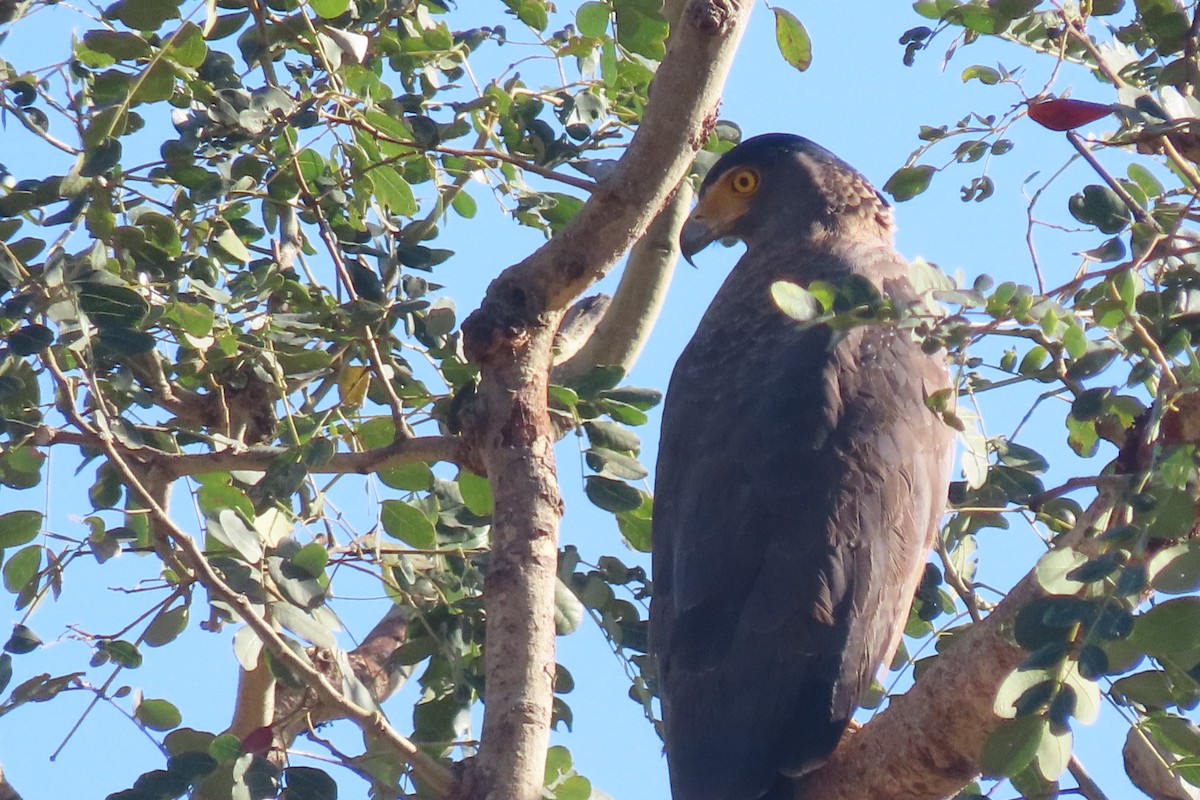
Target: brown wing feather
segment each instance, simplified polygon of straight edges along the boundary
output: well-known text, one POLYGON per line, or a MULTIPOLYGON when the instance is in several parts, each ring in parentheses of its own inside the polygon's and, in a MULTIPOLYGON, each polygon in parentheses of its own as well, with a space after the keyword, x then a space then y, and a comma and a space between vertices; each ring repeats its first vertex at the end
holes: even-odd
MULTIPOLYGON (((664 414, 656 487, 652 644, 658 659, 665 732, 675 800, 748 800, 762 796, 785 774, 799 774, 825 758, 835 745, 879 663, 894 650, 930 538, 944 499, 949 433, 923 405, 926 383, 944 384, 945 374, 903 334, 877 327, 855 329, 830 349, 831 333, 823 328, 802 330, 769 303, 769 287, 781 270, 748 262, 748 254, 727 280, 674 370, 664 414)), ((826 268, 807 259, 806 273, 843 273, 859 268, 825 252, 826 268)), ((892 275, 904 267, 889 250, 869 255, 892 275)))

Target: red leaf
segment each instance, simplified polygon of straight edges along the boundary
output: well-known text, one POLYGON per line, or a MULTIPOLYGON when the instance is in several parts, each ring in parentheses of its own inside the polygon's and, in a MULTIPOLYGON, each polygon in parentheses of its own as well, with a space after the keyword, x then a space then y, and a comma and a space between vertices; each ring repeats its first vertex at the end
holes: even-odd
POLYGON ((273 741, 273 726, 268 725, 254 730, 247 734, 242 741, 243 751, 247 753, 254 753, 260 755, 266 755, 271 748, 273 741))
POLYGON ((1042 126, 1054 131, 1068 131, 1099 119, 1112 112, 1112 106, 1073 99, 1052 99, 1035 103, 1030 103, 1028 107, 1028 116, 1042 126))

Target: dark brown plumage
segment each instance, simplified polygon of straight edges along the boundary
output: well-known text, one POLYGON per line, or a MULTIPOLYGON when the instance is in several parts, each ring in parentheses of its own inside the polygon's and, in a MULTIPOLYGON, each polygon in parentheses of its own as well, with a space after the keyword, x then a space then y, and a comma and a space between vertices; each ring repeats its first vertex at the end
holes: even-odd
POLYGON ((675 800, 750 800, 789 797, 790 778, 814 769, 830 755, 880 664, 893 655, 945 500, 953 431, 925 406, 925 398, 948 384, 943 364, 896 327, 869 324, 834 336, 825 325, 804 327, 781 312, 771 299, 771 284, 782 279, 805 286, 817 278, 835 284, 857 274, 897 301, 912 299, 905 262, 893 249, 890 210, 864 177, 824 149, 796 135, 771 134, 750 139, 722 157, 711 170, 680 241, 689 257, 717 238, 738 237, 748 247, 708 309, 673 373, 665 405, 655 490, 651 640, 658 663, 666 748, 675 800))

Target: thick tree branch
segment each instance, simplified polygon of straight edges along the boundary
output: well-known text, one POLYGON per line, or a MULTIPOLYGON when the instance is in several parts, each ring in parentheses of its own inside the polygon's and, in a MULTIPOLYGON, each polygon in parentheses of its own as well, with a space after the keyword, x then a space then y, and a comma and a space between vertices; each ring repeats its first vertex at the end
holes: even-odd
POLYGON ((907 694, 893 698, 888 708, 860 730, 846 738, 828 763, 801 783, 795 800, 858 800, 869 797, 886 797, 895 800, 939 800, 952 795, 977 775, 979 759, 988 736, 1002 721, 993 714, 993 699, 1004 678, 1028 655, 1002 632, 1023 605, 1042 594, 1035 576, 1026 575, 988 617, 961 634, 907 694))
POLYGON ((588 202, 565 229, 527 259, 504 271, 491 285, 472 326, 473 347, 482 359, 506 347, 515 332, 536 325, 541 313, 564 310, 580 293, 605 274, 643 232, 685 174, 714 121, 719 94, 750 9, 749 0, 692 0, 683 10, 669 42, 668 52, 654 79, 646 114, 627 150, 611 173, 601 180, 588 202))
POLYGON ((692 197, 690 185, 685 180, 631 250, 617 291, 591 337, 575 355, 555 368, 553 379, 556 383, 566 382, 598 365, 621 366, 627 374, 638 357, 647 340, 662 307, 679 254, 678 239, 689 210, 692 197))
POLYGON ((487 472, 495 501, 490 565, 485 588, 487 618, 486 691, 481 753, 476 768, 467 776, 463 797, 493 800, 535 800, 541 796, 549 729, 554 663, 553 603, 558 525, 561 512, 553 454, 554 429, 548 413, 546 392, 554 337, 564 310, 580 293, 605 274, 627 248, 640 237, 685 174, 712 123, 723 81, 750 10, 749 0, 691 0, 673 29, 666 56, 655 76, 645 116, 625 154, 569 225, 536 253, 497 276, 479 309, 462 324, 468 356, 482 368, 480 391, 465 420, 472 460, 487 472))

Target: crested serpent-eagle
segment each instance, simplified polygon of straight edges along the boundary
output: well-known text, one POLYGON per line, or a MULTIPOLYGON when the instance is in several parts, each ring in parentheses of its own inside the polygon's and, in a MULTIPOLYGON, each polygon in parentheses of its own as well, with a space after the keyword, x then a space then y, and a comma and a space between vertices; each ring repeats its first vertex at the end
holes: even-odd
POLYGON ((862 175, 828 151, 797 135, 769 134, 749 139, 720 158, 706 177, 680 242, 689 257, 716 239, 738 238, 747 249, 722 286, 674 369, 665 404, 655 487, 651 645, 657 659, 665 745, 674 800, 783 800, 791 795, 792 779, 818 767, 835 748, 879 666, 893 657, 945 503, 954 433, 925 402, 949 383, 941 355, 929 355, 903 326, 876 323, 835 330, 824 324, 800 324, 772 301, 772 284, 866 283, 898 305, 915 301, 905 262, 894 249, 890 207, 862 175))

